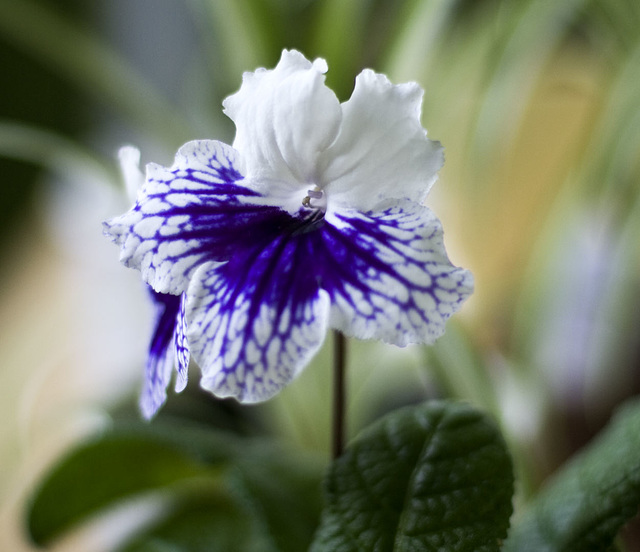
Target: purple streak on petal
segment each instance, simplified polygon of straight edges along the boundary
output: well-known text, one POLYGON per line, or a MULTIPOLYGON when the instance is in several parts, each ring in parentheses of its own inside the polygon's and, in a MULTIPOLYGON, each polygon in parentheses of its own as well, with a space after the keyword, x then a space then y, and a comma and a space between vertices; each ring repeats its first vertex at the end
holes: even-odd
POLYGON ((294 378, 310 360, 322 343, 329 323, 348 334, 362 338, 377 338, 400 345, 433 342, 443 331, 444 322, 472 291, 471 274, 450 264, 444 249, 440 223, 428 208, 406 201, 375 213, 362 214, 356 211, 342 211, 323 218, 322 213, 302 210, 296 218, 284 212, 270 213, 252 240, 239 245, 228 263, 203 265, 195 274, 188 293, 189 344, 193 355, 203 371, 202 386, 220 396, 234 396, 244 403, 267 400, 294 378))
POLYGON ((320 289, 309 261, 309 236, 314 233, 301 230, 312 228, 308 223, 301 228, 301 221, 281 211, 273 217, 269 226, 243 249, 237 251, 228 263, 203 267, 194 277, 194 283, 189 289, 188 317, 189 321, 189 341, 192 353, 203 371, 202 386, 220 397, 233 396, 242 402, 256 402, 268 399, 293 379, 310 360, 323 342, 327 327, 328 297, 320 289))
POLYGON ((331 325, 350 335, 360 338, 375 338, 399 345, 414 343, 433 343, 444 331, 444 323, 473 291, 473 277, 468 271, 452 265, 447 257, 442 238, 442 228, 440 222, 428 208, 409 201, 404 201, 379 211, 365 214, 347 210, 335 213, 323 228, 321 250, 315 255, 325 260, 318 269, 323 288, 329 292, 332 304, 331 325))
POLYGON ((260 194, 241 184, 243 178, 236 166, 239 162, 236 151, 221 142, 203 141, 186 144, 178 153, 175 163, 170 169, 155 165, 148 165, 146 181, 133 208, 123 215, 105 223, 105 233, 121 246, 121 261, 127 266, 140 269, 144 280, 157 291, 179 295, 186 289, 190 277, 200 264, 210 261, 220 261, 228 259, 239 243, 252 239, 256 224, 260 225, 264 218, 279 209, 255 204, 260 194))
POLYGON ((169 383, 176 359, 175 336, 180 316, 180 310, 181 300, 180 296, 158 293, 149 288, 155 310, 155 319, 153 335, 150 342, 147 360, 145 368, 145 378, 140 398, 140 407, 144 417, 148 419, 152 418, 166 399, 166 389, 169 383))
POLYGON ((187 384, 190 355, 186 333, 187 333, 187 326, 185 313, 186 309, 186 294, 182 294, 180 302, 179 310, 177 314, 176 325, 173 341, 175 349, 177 368, 177 375, 175 391, 180 392, 184 390, 187 384))

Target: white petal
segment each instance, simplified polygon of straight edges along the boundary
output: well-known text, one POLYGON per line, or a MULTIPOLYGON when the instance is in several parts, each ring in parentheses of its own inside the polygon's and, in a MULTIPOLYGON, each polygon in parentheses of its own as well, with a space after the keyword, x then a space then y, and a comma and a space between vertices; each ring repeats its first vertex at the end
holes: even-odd
POLYGON ((330 206, 355 208, 365 212, 374 208, 379 202, 391 198, 405 198, 421 204, 437 177, 437 173, 444 163, 443 151, 439 143, 428 139, 420 121, 420 115, 423 90, 415 83, 392 85, 384 75, 365 69, 357 78, 353 94, 349 100, 342 105, 343 117, 341 129, 337 138, 321 159, 323 170, 321 185, 328 191, 330 206))
POLYGON ((144 182, 144 176, 139 166, 140 162, 140 151, 136 148, 132 146, 123 146, 118 152, 118 156, 121 170, 125 183, 127 194, 131 201, 135 201, 136 196, 139 190, 142 186, 144 182))
MULTIPOLYGON (((278 65, 272 70, 259 69, 253 73, 245 73, 240 91, 224 100, 225 113, 236 123, 237 132, 233 147, 242 153, 247 163, 247 177, 252 180, 261 181, 269 186, 269 190, 260 190, 267 195, 280 198, 288 208, 287 200, 292 193, 303 192, 311 185, 317 183, 318 157, 334 140, 338 132, 342 115, 341 107, 334 93, 324 85, 326 66, 324 60, 319 59, 312 63, 298 52, 285 50, 278 65)), ((297 208, 304 194, 297 198, 297 208)))

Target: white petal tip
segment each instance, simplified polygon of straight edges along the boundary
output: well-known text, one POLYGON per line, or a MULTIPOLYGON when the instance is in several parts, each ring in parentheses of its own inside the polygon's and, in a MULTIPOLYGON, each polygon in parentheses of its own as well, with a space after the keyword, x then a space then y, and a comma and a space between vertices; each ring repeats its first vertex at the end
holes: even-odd
POLYGON ((134 201, 139 190, 142 186, 144 182, 144 176, 139 168, 140 160, 140 150, 132 146, 128 145, 120 148, 118 152, 118 156, 121 170, 125 184, 127 195, 131 201, 134 201))

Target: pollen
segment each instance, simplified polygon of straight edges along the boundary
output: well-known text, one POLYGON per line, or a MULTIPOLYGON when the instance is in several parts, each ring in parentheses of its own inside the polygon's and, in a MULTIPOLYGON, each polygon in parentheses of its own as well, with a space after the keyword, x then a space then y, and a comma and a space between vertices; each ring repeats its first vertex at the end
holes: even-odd
POLYGON ((302 204, 303 206, 309 208, 314 208, 317 206, 312 205, 311 202, 313 200, 321 200, 324 196, 323 192, 317 185, 311 190, 307 190, 307 196, 303 197, 302 204))

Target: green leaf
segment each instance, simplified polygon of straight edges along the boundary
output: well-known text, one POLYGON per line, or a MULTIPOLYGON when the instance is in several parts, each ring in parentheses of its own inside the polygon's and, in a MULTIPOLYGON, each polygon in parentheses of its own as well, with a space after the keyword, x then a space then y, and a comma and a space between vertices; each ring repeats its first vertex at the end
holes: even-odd
POLYGON ((321 509, 320 488, 321 466, 315 457, 285 450, 261 439, 248 442, 244 453, 238 456, 221 477, 222 485, 210 489, 200 486, 191 493, 182 495, 169 516, 128 543, 120 552, 169 551, 223 551, 297 552, 307 550, 319 521, 321 509))
POLYGON ((640 402, 636 401, 622 409, 607 429, 577 457, 558 473, 553 483, 543 490, 524 513, 505 544, 505 550, 515 552, 594 552, 610 550, 615 537, 623 525, 637 513, 640 500, 640 402))
POLYGON ((297 552, 308 549, 320 520, 322 505, 321 485, 322 467, 314 456, 286 453, 280 448, 261 446, 262 450, 255 450, 244 458, 239 459, 229 475, 228 481, 233 493, 248 512, 252 519, 259 521, 262 527, 261 533, 272 543, 273 549, 282 552, 297 552))
POLYGON ((123 546, 123 552, 139 552, 149 550, 227 551, 253 550, 265 552, 297 552, 308 548, 320 518, 322 463, 314 456, 286 450, 264 439, 245 439, 196 424, 159 419, 153 424, 133 423, 119 424, 106 434, 81 445, 60 462, 43 482, 33 498, 28 514, 28 530, 36 544, 49 544, 53 539, 104 509, 115 506, 127 499, 152 491, 163 490, 168 508, 143 531, 123 546))
POLYGON ((499 550, 501 541, 506 535, 512 510, 513 478, 511 460, 498 428, 489 418, 465 404, 448 402, 430 402, 417 406, 403 409, 386 416, 366 430, 351 443, 344 455, 332 464, 326 478, 327 501, 321 525, 312 547, 312 552, 334 551, 345 552, 367 550, 379 552, 392 551, 414 551, 485 552, 499 550))
POLYGON ((131 540, 118 552, 242 552, 249 550, 264 552, 272 552, 273 548, 259 545, 259 537, 251 520, 232 498, 219 494, 201 493, 176 505, 171 514, 156 526, 131 540))
POLYGON ((27 513, 28 531, 36 544, 45 544, 98 511, 122 500, 141 493, 170 486, 180 481, 200 476, 212 477, 212 466, 228 459, 235 449, 235 442, 231 437, 181 424, 166 424, 159 426, 137 424, 131 426, 118 428, 108 434, 79 446, 58 464, 43 482, 33 497, 27 513))

